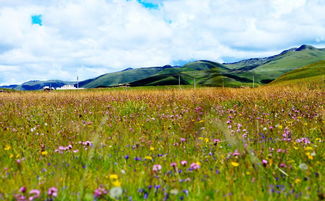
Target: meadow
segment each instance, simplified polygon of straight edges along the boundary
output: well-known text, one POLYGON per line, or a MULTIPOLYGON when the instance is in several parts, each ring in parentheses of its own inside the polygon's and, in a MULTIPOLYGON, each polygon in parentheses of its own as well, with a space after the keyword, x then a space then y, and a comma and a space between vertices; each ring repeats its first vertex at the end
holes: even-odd
POLYGON ((245 201, 262 200, 325 200, 324 177, 325 170, 324 155, 324 112, 325 94, 322 88, 270 86, 252 89, 208 88, 189 89, 165 88, 134 88, 74 91, 24 92, 0 93, 0 200, 67 200, 71 201, 112 200, 239 200, 245 201))

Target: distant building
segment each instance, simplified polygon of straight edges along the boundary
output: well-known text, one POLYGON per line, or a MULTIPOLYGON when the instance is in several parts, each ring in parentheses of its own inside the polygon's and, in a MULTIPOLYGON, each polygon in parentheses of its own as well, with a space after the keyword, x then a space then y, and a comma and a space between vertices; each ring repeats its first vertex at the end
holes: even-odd
POLYGON ((48 86, 44 86, 43 89, 44 91, 48 91, 55 90, 55 88, 48 86))
POLYGON ((56 88, 56 90, 72 90, 85 89, 83 88, 78 88, 73 85, 65 85, 59 88, 56 88))

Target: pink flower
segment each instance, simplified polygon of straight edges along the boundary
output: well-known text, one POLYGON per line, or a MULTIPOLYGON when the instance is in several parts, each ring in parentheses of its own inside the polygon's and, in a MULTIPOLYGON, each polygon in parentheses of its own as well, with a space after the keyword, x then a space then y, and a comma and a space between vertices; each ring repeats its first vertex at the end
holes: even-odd
POLYGON ((214 145, 218 145, 216 144, 222 141, 219 139, 213 139, 214 145))
POLYGON ((185 142, 187 140, 184 138, 179 139, 182 141, 180 142, 185 142))
POLYGON ((48 189, 48 196, 53 197, 57 197, 57 195, 58 191, 56 187, 52 187, 48 189))
POLYGON ((180 162, 182 166, 186 166, 187 165, 187 161, 184 160, 180 162))
POLYGON ((34 189, 32 190, 28 193, 32 196, 29 197, 29 201, 31 201, 40 197, 40 190, 34 189))
POLYGON ((15 200, 18 201, 27 201, 27 198, 25 196, 18 194, 15 195, 15 200))
POLYGON ((282 168, 283 168, 287 167, 285 163, 282 163, 278 166, 282 168))
POLYGON ((152 170, 155 172, 157 172, 161 170, 162 168, 162 166, 158 164, 156 164, 154 165, 152 170))
POLYGON ((262 162, 263 166, 266 166, 268 162, 267 160, 263 159, 262 162))
POLYGON ((191 169, 195 170, 200 168, 200 165, 197 163, 192 163, 190 166, 191 169))
POLYGON ((24 193, 27 191, 27 188, 24 186, 20 188, 19 191, 19 192, 24 193))
POLYGON ((94 196, 95 198, 99 198, 102 197, 102 196, 107 194, 108 193, 107 190, 101 187, 97 189, 94 191, 94 196))
POLYGON ((178 164, 174 162, 169 165, 174 168, 177 166, 177 165, 178 164))
POLYGON ((240 154, 236 149, 234 153, 231 154, 234 156, 239 156, 240 154))
POLYGON ((307 138, 299 138, 301 139, 297 139, 296 142, 306 144, 310 144, 311 143, 309 139, 307 138))

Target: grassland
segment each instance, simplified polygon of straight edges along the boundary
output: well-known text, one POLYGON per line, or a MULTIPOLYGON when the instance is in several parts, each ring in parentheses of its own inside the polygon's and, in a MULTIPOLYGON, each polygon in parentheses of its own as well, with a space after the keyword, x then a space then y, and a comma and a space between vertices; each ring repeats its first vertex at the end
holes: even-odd
POLYGON ((201 88, 196 90, 187 88, 148 88, 47 92, 26 92, 0 93, 0 200, 135 200, 263 200, 320 200, 325 198, 324 179, 325 168, 324 159, 324 91, 319 88, 269 86, 253 89, 201 88))

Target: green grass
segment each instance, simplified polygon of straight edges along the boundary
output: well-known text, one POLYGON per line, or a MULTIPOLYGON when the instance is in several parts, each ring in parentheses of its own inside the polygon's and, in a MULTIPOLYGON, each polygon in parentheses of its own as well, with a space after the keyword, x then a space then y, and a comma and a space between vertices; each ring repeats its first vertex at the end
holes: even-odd
MULTIPOLYGON (((142 200, 146 197, 150 200, 215 200, 248 200, 318 200, 325 194, 324 183, 324 118, 323 107, 325 103, 323 90, 300 87, 296 88, 271 86, 254 89, 235 89, 209 88, 189 89, 184 86, 180 89, 176 86, 94 89, 76 91, 28 92, 0 93, 0 200, 12 200, 18 194, 30 197, 29 190, 36 189, 42 191, 39 200, 50 199, 46 191, 51 187, 56 187, 59 195, 53 200, 90 201, 94 200, 94 190, 101 188, 108 192, 112 189, 121 188, 123 192, 119 200, 142 200), (58 147, 71 145, 71 149, 56 153, 58 147), (197 170, 190 169, 191 164, 201 165, 197 170), (162 166, 160 171, 154 171, 153 167, 158 164, 162 166), (23 186, 28 190, 24 193, 18 191, 23 186), (80 144, 88 141, 92 142, 91 146, 80 144), (299 142, 303 137, 310 141, 299 142), (181 165, 181 161, 187 161, 186 165, 181 165), (263 165, 264 159, 267 163, 263 165)), ((113 200, 107 192, 96 200, 113 200)))
POLYGON ((115 86, 120 84, 124 84, 132 82, 149 77, 163 70, 165 68, 159 67, 153 67, 151 68, 141 68, 118 72, 106 74, 92 80, 84 85, 82 85, 82 87, 87 88, 93 88, 102 87, 115 86))

